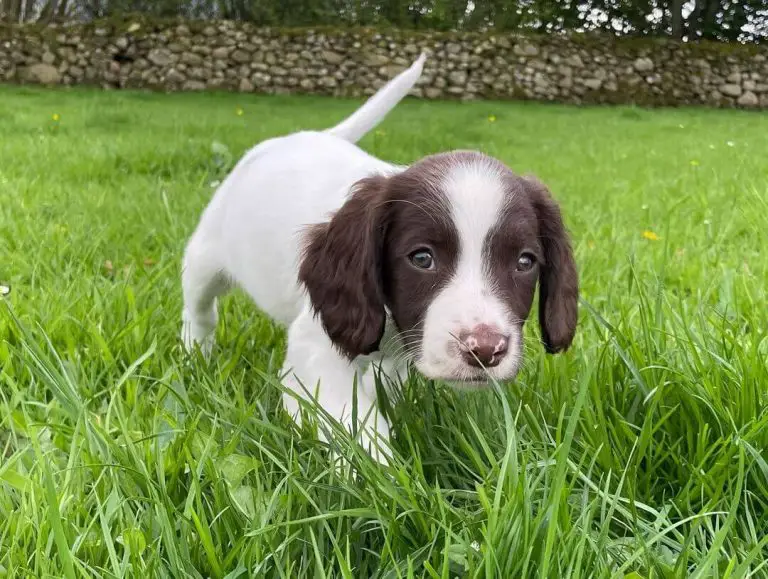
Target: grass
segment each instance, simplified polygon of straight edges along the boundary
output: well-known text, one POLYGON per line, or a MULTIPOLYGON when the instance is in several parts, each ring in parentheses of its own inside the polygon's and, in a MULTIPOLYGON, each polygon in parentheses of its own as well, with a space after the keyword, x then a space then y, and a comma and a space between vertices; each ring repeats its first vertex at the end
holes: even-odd
POLYGON ((560 201, 577 250, 583 293, 579 334, 572 350, 558 358, 544 355, 531 322, 525 369, 515 383, 474 395, 448 391, 413 377, 394 404, 395 463, 389 471, 378 467, 339 433, 331 449, 295 427, 279 410, 278 372, 284 335, 237 293, 222 301, 217 356, 209 363, 182 355, 178 339, 180 310, 179 265, 184 244, 215 185, 240 154, 260 139, 301 128, 325 128, 345 116, 358 103, 310 98, 46 91, 0 88, 0 283, 12 289, 0 302, 0 577, 499 577, 768 577, 768 162, 768 116, 731 111, 574 108, 526 104, 405 102, 362 145, 377 155, 401 162, 448 148, 480 148, 506 161, 517 171, 537 173, 560 201), (355 472, 330 468, 330 454, 346 454, 355 472))

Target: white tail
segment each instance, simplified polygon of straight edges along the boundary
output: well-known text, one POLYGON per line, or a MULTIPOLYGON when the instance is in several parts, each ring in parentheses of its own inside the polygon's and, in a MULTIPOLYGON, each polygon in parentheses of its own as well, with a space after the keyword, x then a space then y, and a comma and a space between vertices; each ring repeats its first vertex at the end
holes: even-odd
POLYGON ((422 52, 418 59, 407 69, 392 79, 380 89, 350 116, 340 123, 326 132, 350 142, 355 143, 382 121, 385 117, 408 93, 418 80, 421 75, 426 56, 422 52))

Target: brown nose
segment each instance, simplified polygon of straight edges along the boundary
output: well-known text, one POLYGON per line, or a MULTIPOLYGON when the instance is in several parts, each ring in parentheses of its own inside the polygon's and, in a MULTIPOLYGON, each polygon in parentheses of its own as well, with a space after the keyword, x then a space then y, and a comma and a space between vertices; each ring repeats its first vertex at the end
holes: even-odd
POLYGON ((508 337, 500 333, 487 325, 481 324, 471 330, 460 332, 459 337, 462 344, 461 352, 465 362, 474 367, 493 367, 498 365, 507 352, 509 341, 508 337))

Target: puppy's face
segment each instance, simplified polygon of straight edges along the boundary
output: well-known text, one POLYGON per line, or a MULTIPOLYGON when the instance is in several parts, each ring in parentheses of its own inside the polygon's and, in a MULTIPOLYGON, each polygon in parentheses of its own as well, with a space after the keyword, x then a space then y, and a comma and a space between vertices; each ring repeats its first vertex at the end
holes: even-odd
POLYGON ((478 153, 462 152, 429 156, 393 177, 375 177, 358 182, 350 198, 330 222, 312 229, 299 274, 330 337, 342 352, 352 357, 377 350, 389 308, 405 348, 417 369, 427 377, 465 384, 485 382, 489 376, 501 380, 516 376, 522 357, 522 329, 531 309, 537 281, 540 286, 540 319, 544 344, 551 353, 568 348, 576 328, 578 288, 577 276, 570 247, 557 206, 542 185, 516 176, 498 161, 478 153))

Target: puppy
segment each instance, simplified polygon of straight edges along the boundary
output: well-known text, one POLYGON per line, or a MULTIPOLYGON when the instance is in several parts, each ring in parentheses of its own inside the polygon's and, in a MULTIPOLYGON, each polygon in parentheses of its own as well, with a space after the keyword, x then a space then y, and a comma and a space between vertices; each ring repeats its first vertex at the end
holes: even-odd
POLYGON ((363 444, 380 460, 388 456, 387 446, 374 440, 389 438, 389 425, 376 407, 375 368, 392 379, 402 379, 409 362, 426 377, 469 388, 515 377, 521 364, 524 326, 539 282, 539 320, 545 349, 552 354, 569 348, 577 325, 578 278, 570 244, 559 210, 546 188, 535 180, 518 177, 500 161, 474 151, 455 151, 426 157, 409 166, 394 165, 371 156, 354 145, 406 95, 421 75, 425 58, 422 54, 411 67, 390 81, 344 122, 324 132, 301 132, 265 141, 248 151, 217 190, 188 243, 183 260, 183 342, 188 349, 196 345, 209 354, 217 321, 216 299, 236 285, 245 290, 260 309, 289 330, 282 382, 293 395, 284 395, 284 407, 299 421, 299 397, 314 397, 321 407, 348 428, 358 426, 363 444), (357 425, 352 425, 353 388, 357 385, 357 425))

